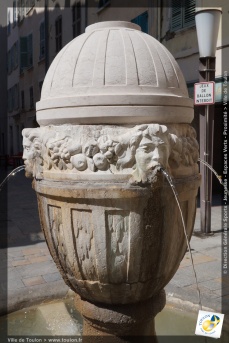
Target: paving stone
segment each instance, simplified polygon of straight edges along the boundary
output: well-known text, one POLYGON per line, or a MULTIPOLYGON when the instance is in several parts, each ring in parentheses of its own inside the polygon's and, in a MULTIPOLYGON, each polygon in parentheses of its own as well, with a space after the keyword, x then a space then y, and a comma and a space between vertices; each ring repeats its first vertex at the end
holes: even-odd
POLYGON ((15 258, 18 257, 24 257, 24 253, 23 255, 22 250, 13 250, 11 247, 9 250, 8 256, 11 257, 15 258))
POLYGON ((36 277, 24 278, 22 280, 25 286, 29 286, 28 287, 36 285, 42 284, 46 282, 42 276, 34 276, 36 277))
POLYGON ((52 282, 62 279, 62 278, 59 272, 55 272, 57 273, 45 274, 47 275, 42 275, 43 277, 46 281, 47 282, 52 282))
POLYGON ((199 286, 203 286, 202 285, 208 289, 212 291, 213 291, 217 290, 222 289, 222 282, 219 282, 218 279, 213 279, 208 281, 204 281, 200 283, 199 282, 199 286))
POLYGON ((30 261, 26 259, 20 259, 22 260, 14 261, 13 260, 12 264, 14 267, 19 266, 26 265, 30 264, 30 261))
POLYGON ((23 282, 19 279, 15 282, 12 282, 12 280, 8 282, 7 283, 7 288, 8 290, 15 289, 24 288, 25 286, 23 282))
POLYGON ((15 267, 15 268, 22 278, 37 276, 38 272, 38 271, 42 272, 42 275, 44 275, 52 273, 57 272, 57 268, 53 261, 45 261, 43 262, 37 263, 21 266, 19 266, 15 267))
POLYGON ((38 248, 26 248, 28 249, 23 249, 22 251, 23 255, 27 256, 28 255, 38 254, 40 252, 38 248))
POLYGON ((29 257, 27 258, 29 258, 29 262, 32 263, 36 263, 50 260, 50 257, 46 255, 46 256, 29 257))

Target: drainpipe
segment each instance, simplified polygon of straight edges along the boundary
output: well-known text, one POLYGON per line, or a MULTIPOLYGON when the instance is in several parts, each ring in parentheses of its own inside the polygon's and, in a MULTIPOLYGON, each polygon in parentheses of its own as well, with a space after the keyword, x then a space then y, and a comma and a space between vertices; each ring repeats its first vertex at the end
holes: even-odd
POLYGON ((157 39, 160 43, 161 35, 161 0, 158 0, 157 3, 157 39))
POLYGON ((45 0, 45 9, 44 13, 45 21, 45 73, 46 71, 46 74, 49 67, 49 23, 48 6, 48 0, 45 0))
POLYGON ((85 8, 85 27, 89 26, 88 25, 88 2, 89 1, 85 0, 84 6, 85 8))

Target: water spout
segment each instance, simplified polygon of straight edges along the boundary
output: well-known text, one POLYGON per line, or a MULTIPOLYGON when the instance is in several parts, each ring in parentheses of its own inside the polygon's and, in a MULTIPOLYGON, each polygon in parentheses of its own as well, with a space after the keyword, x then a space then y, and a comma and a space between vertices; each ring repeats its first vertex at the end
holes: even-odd
POLYGON ((194 275, 196 284, 199 302, 199 306, 200 310, 202 310, 202 306, 200 290, 199 287, 196 272, 195 270, 193 258, 189 241, 187 233, 183 215, 181 208, 180 203, 178 196, 178 194, 172 179, 171 177, 166 170, 162 167, 161 166, 161 171, 166 178, 169 184, 170 185, 174 195, 180 212, 182 223, 183 228, 185 237, 187 242, 188 249, 191 261, 194 275))
POLYGON ((20 166, 16 168, 8 174, 6 178, 1 182, 0 187, 0 191, 1 191, 3 187, 11 177, 15 176, 17 173, 25 169, 25 166, 23 165, 21 166, 20 166))

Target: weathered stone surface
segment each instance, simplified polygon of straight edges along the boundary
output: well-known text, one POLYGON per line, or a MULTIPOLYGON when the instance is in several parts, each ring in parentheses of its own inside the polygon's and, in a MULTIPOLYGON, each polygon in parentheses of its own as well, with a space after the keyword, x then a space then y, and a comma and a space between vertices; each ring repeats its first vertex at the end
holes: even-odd
MULTIPOLYGON (((180 213, 172 191, 170 187, 163 178, 162 174, 158 172, 153 180, 151 185, 139 186, 122 183, 73 182, 67 181, 57 182, 50 180, 34 181, 34 187, 37 192, 42 226, 52 255, 68 285, 76 292, 90 301, 114 304, 132 303, 152 297, 164 287, 174 275, 186 250, 186 243, 180 213)), ((199 184, 198 174, 194 176, 176 181, 176 186, 183 211, 188 236, 191 237, 195 215, 196 197, 199 184)))
POLYGON ((137 304, 123 305, 113 305, 93 304, 80 298, 79 296, 75 295, 75 302, 77 310, 81 313, 84 319, 83 332, 83 342, 90 342, 91 336, 93 336, 93 341, 100 343, 105 343, 109 338, 109 342, 115 343, 128 342, 139 342, 143 340, 143 336, 152 336, 148 342, 155 343, 157 342, 154 324, 154 317, 165 307, 165 292, 163 290, 154 297, 144 302, 138 302, 137 304), (134 340, 133 336, 136 337, 134 340))
POLYGON ((75 38, 60 51, 52 63, 46 75, 42 89, 41 100, 36 104, 37 114, 37 121, 39 125, 82 124, 109 124, 130 125, 142 123, 190 123, 193 118, 193 101, 189 98, 186 84, 181 71, 175 59, 166 48, 151 36, 143 33, 138 25, 125 22, 103 22, 88 27, 85 33, 75 38))

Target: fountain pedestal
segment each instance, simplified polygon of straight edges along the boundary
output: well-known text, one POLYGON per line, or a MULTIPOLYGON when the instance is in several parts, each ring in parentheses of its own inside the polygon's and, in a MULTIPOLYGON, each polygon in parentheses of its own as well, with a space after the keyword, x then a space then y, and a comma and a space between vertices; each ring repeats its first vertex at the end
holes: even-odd
POLYGON ((141 336, 152 336, 155 341, 154 317, 164 307, 165 299, 163 289, 176 272, 187 248, 187 244, 179 210, 171 188, 160 171, 162 167, 173 177, 184 218, 188 238, 191 238, 195 217, 197 193, 200 181, 198 170, 198 145, 195 131, 189 124, 193 117, 193 103, 188 97, 186 84, 177 63, 167 50, 152 37, 141 32, 138 25, 122 22, 107 22, 89 26, 84 34, 76 38, 58 54, 50 67, 43 84, 41 100, 37 105, 37 118, 40 128, 23 130, 23 140, 26 175, 34 178, 33 186, 37 194, 41 224, 50 252, 66 283, 76 294, 76 305, 84 318, 84 340, 93 334, 101 343, 103 335, 109 335, 117 343, 128 338, 131 343, 141 336))
POLYGON ((112 343, 131 342, 144 342, 144 337, 150 337, 150 343, 157 343, 154 321, 155 316, 165 307, 165 293, 163 289, 160 293, 146 301, 134 304, 122 305, 114 305, 94 304, 82 299, 76 295, 75 300, 75 304, 78 311, 80 312, 84 319, 83 336, 85 337, 83 342, 90 342, 91 336, 99 343, 112 342, 112 343), (109 336, 109 341, 105 339, 109 336))

